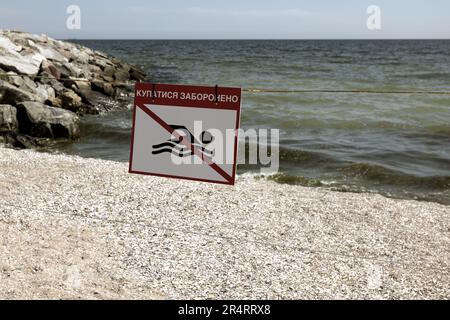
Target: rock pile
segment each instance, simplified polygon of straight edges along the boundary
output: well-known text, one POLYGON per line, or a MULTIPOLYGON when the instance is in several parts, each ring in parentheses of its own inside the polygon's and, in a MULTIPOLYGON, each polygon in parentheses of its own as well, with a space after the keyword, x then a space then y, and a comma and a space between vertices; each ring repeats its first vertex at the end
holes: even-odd
POLYGON ((100 52, 72 43, 55 40, 43 35, 37 35, 16 31, 0 30, 0 142, 19 147, 30 147, 42 145, 58 139, 76 139, 79 135, 79 116, 85 114, 97 114, 103 111, 109 111, 114 104, 113 101, 125 101, 131 92, 130 80, 143 81, 146 75, 136 67, 100 52))

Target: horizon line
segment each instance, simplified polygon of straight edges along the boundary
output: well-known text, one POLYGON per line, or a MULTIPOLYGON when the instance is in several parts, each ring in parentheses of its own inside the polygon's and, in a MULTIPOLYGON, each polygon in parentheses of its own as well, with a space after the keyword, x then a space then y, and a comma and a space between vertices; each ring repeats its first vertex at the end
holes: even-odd
POLYGON ((413 40, 417 41, 436 40, 450 40, 450 38, 55 38, 55 39, 64 41, 71 40, 101 40, 138 41, 323 41, 355 41, 353 40, 362 41, 404 41, 413 40))

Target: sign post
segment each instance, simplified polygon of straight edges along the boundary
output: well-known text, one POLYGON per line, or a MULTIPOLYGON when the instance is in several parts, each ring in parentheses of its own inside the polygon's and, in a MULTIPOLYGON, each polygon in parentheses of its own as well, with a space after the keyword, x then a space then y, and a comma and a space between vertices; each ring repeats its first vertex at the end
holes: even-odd
POLYGON ((241 88, 235 88, 139 83, 136 84, 129 172, 134 173, 233 185, 235 181, 238 137, 241 102, 241 88))

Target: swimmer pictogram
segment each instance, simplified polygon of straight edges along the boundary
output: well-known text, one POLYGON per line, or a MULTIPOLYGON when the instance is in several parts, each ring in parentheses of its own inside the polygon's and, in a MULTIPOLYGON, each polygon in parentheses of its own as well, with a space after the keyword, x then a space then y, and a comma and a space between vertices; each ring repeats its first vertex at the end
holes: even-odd
POLYGON ((134 173, 233 185, 235 181, 237 156, 237 144, 240 115, 241 99, 241 88, 211 87, 184 85, 154 84, 138 82, 135 88, 135 104, 133 118, 133 128, 130 152, 130 165, 129 172, 134 173))
POLYGON ((200 138, 201 142, 199 142, 189 130, 185 126, 179 125, 169 125, 174 129, 181 135, 177 138, 173 138, 166 141, 162 143, 158 144, 152 146, 153 150, 151 154, 171 153, 180 157, 184 157, 196 155, 192 148, 187 147, 189 144, 201 151, 205 156, 213 157, 215 151, 207 149, 207 146, 215 139, 209 131, 202 131, 200 138))

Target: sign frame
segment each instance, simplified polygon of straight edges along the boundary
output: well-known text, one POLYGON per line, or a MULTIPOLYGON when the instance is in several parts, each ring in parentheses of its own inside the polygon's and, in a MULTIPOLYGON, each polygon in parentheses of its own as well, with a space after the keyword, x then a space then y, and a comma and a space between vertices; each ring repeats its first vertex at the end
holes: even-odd
MULTIPOLYGON (((136 82, 135 87, 135 97, 134 101, 131 138, 129 168, 128 172, 131 174, 138 174, 161 177, 212 183, 230 185, 234 185, 236 181, 236 175, 238 144, 238 132, 240 124, 240 118, 242 98, 242 88, 185 85, 163 84, 136 82), (146 107, 144 105, 151 105, 173 107, 200 108, 237 111, 234 126, 235 133, 234 138, 234 152, 231 176, 212 161, 208 162, 202 157, 203 163, 207 164, 214 170, 222 176, 226 181, 200 178, 154 172, 148 172, 133 169, 133 159, 135 147, 136 112, 138 108, 143 111, 156 122, 155 125, 159 125, 172 134, 176 134, 176 131, 161 118, 146 107), (199 97, 204 99, 180 99, 182 95, 189 97, 199 97), (238 96, 237 101, 230 101, 229 96, 238 96), (177 96, 167 94, 177 92, 177 96)), ((196 147, 191 146, 193 152, 196 147)), ((200 157, 197 153, 194 156, 200 157)))

